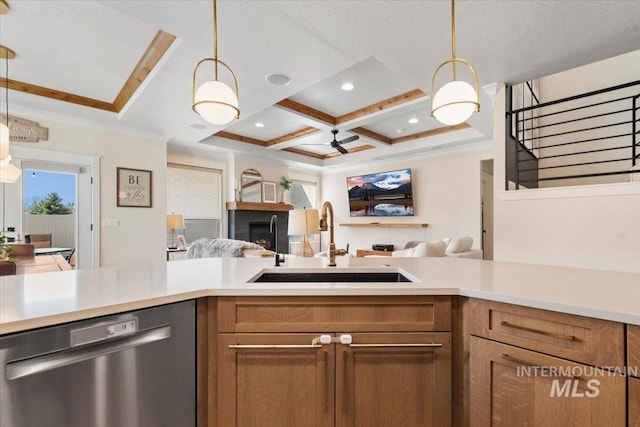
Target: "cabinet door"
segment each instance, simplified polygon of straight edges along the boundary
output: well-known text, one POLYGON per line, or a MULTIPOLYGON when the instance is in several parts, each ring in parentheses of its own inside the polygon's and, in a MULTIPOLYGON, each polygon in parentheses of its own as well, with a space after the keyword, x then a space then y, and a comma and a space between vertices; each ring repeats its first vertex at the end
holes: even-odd
POLYGON ((218 425, 226 427, 329 427, 334 425, 334 375, 335 345, 311 347, 312 340, 319 334, 220 334, 218 344, 218 425))
POLYGON ((451 360, 450 333, 365 333, 352 335, 352 345, 336 344, 336 418, 338 427, 386 427, 393 426, 414 427, 445 427, 451 425, 451 360))
POLYGON ((472 337, 470 350, 471 392, 471 418, 474 426, 481 427, 515 426, 524 427, 598 427, 605 426, 610 427, 625 426, 625 405, 626 401, 625 378, 603 370, 480 338, 472 337))
POLYGON ((629 377, 628 380, 628 424, 629 427, 640 427, 640 379, 631 377, 629 377))

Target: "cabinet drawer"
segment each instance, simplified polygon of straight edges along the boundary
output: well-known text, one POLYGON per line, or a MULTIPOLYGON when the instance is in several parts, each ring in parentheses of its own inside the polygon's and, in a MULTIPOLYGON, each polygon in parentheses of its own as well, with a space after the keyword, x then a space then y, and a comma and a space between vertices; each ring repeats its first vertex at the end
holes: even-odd
POLYGON ((329 332, 338 330, 347 332, 446 331, 451 330, 451 306, 450 297, 440 296, 412 296, 392 297, 219 297, 218 302, 218 331, 223 332, 243 333, 248 332, 329 332))
POLYGON ((626 377, 601 369, 476 337, 471 337, 471 350, 470 365, 471 373, 470 400, 472 425, 476 427, 509 426, 621 427, 626 425, 625 401, 626 397, 626 377))
POLYGON ((636 368, 635 370, 631 370, 630 374, 636 375, 636 372, 640 372, 640 326, 634 325, 627 325, 627 365, 632 368, 636 368))
POLYGON ((580 362, 597 366, 624 366, 624 325, 619 323, 502 303, 473 299, 470 303, 469 330, 471 334, 553 355, 580 362))

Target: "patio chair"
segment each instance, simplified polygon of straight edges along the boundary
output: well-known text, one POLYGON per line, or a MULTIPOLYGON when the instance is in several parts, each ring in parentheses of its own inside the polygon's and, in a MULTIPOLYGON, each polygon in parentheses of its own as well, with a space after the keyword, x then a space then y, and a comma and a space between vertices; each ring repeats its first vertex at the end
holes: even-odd
POLYGON ((20 244, 14 243, 12 244, 5 245, 13 249, 13 251, 10 255, 11 257, 28 256, 35 256, 35 244, 20 244))

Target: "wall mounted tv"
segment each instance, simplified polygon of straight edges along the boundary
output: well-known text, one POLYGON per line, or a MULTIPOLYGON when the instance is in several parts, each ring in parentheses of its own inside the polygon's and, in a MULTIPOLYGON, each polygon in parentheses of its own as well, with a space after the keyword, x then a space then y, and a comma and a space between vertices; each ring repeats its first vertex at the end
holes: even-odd
POLYGON ((411 176, 411 169, 398 170, 348 177, 347 183, 350 213, 351 217, 368 216, 414 216, 414 209, 411 176))

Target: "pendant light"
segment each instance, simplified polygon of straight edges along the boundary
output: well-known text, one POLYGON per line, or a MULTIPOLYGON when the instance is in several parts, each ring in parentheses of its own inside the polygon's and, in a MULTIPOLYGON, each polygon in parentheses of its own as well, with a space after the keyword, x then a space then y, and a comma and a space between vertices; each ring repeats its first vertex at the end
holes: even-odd
MULTIPOLYGON (((16 57, 15 52, 7 47, 0 45, 0 59, 5 59, 5 115, 6 123, 0 123, 0 183, 15 183, 21 175, 21 170, 10 162, 12 158, 9 151, 9 141, 10 143, 9 126, 8 95, 8 60, 16 57)), ((8 4, 4 1, 0 1, 0 14, 4 14, 8 12, 8 4)))
POLYGON ((205 120, 216 125, 223 125, 229 123, 235 118, 239 118, 238 84, 235 75, 229 66, 218 58, 217 49, 218 42, 217 31, 217 1, 213 0, 213 21, 214 43, 214 53, 213 58, 206 58, 199 61, 195 68, 193 73, 192 96, 192 108, 197 113, 205 120), (214 67, 214 72, 213 79, 205 82, 196 89, 196 77, 199 67, 206 62, 212 62, 214 67), (226 68, 231 76, 235 87, 235 91, 229 86, 218 79, 218 70, 219 66, 226 68))
POLYGON ((473 113, 480 111, 478 84, 478 76, 473 66, 467 60, 456 58, 455 49, 455 9, 454 0, 451 0, 451 59, 443 62, 435 70, 432 80, 431 88, 432 110, 431 115, 444 124, 449 125, 453 125, 461 123, 468 119, 473 113), (434 94, 435 79, 439 71, 449 63, 452 68, 452 81, 444 85, 434 94), (462 64, 468 67, 473 75, 475 87, 467 82, 456 79, 456 63, 462 64))

